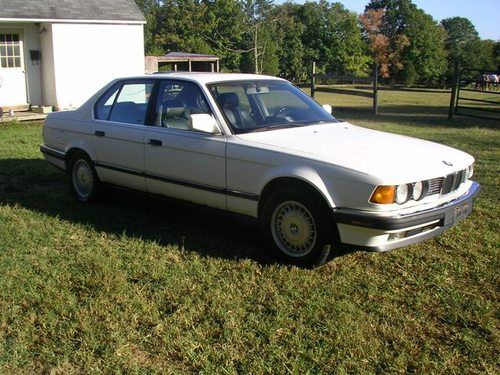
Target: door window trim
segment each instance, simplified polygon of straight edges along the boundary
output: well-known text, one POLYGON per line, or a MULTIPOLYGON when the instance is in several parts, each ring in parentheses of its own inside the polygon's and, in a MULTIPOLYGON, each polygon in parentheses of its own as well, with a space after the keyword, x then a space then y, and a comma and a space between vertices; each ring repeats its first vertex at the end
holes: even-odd
POLYGON ((150 124, 148 124, 148 127, 161 131, 165 131, 169 132, 171 131, 180 135, 192 134, 196 136, 225 136, 225 132, 223 127, 222 127, 214 109, 214 107, 208 98, 202 86, 198 82, 187 79, 177 78, 167 78, 157 79, 158 83, 157 83, 154 100, 154 106, 151 106, 151 112, 150 124), (205 101, 210 111, 209 115, 212 115, 218 124, 221 130, 221 134, 212 134, 200 132, 195 131, 187 129, 181 129, 170 127, 160 127, 155 124, 155 111, 159 98, 160 100, 159 90, 161 86, 164 82, 175 84, 176 81, 180 84, 187 83, 195 85, 199 90, 205 101))
POLYGON ((121 80, 112 85, 109 89, 104 92, 96 101, 93 106, 93 121, 102 121, 113 124, 122 124, 135 126, 142 127, 146 126, 150 126, 151 120, 152 102, 156 103, 156 96, 158 88, 158 80, 149 78, 139 78, 135 79, 127 79, 121 80), (144 120, 144 124, 139 124, 135 123, 118 121, 110 120, 111 113, 122 90, 125 85, 130 84, 141 84, 139 83, 150 84, 154 84, 149 98, 145 116, 144 120), (114 99, 109 112, 106 119, 100 119, 96 117, 98 104, 100 104, 100 100, 111 92, 111 94, 117 90, 117 92, 114 99))

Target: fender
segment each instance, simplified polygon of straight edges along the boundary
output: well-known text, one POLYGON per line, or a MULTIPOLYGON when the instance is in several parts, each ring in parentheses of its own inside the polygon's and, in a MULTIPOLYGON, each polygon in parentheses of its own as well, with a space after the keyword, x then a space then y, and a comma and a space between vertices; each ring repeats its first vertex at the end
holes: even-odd
POLYGON ((268 184, 279 178, 292 178, 300 180, 310 185, 320 193, 331 208, 337 207, 336 206, 334 199, 329 192, 322 178, 314 168, 304 165, 285 165, 270 170, 260 178, 257 186, 260 194, 268 184))
POLYGON ((87 142, 81 139, 77 139, 79 140, 74 140, 69 142, 65 150, 67 156, 69 155, 71 151, 75 149, 79 149, 83 151, 89 155, 90 159, 94 162, 96 161, 96 155, 92 147, 89 142, 87 142))

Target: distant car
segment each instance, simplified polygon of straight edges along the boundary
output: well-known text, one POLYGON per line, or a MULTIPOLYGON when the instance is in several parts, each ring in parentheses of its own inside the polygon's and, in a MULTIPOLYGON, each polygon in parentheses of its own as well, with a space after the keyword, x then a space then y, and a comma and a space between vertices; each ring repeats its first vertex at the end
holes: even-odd
POLYGON ((289 262, 301 265, 320 264, 326 260, 331 249, 346 248, 384 251, 415 243, 436 236, 471 213, 474 199, 480 190, 480 185, 472 180, 474 158, 459 150, 422 140, 362 128, 335 119, 331 114, 331 107, 322 107, 303 92, 285 80, 265 76, 236 74, 172 73, 113 80, 77 110, 49 114, 44 124, 42 152, 49 162, 68 172, 74 197, 81 202, 91 202, 100 194, 103 183, 193 202, 257 218, 276 253, 289 262))

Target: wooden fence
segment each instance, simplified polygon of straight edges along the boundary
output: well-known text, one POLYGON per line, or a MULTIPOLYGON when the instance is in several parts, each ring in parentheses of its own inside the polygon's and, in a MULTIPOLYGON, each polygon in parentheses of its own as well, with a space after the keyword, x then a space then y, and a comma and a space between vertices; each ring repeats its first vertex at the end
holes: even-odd
POLYGON ((455 66, 449 110, 449 118, 452 119, 455 115, 472 117, 497 121, 500 121, 500 94, 498 81, 494 82, 485 81, 484 77, 488 75, 500 76, 500 72, 486 72, 478 69, 470 68, 459 69, 457 64, 455 66))
POLYGON ((378 114, 378 65, 374 64, 372 76, 370 77, 360 77, 343 75, 323 74, 316 74, 316 63, 313 62, 312 67, 312 71, 310 83, 309 85, 311 93, 311 97, 315 99, 315 93, 318 92, 334 93, 348 95, 360 96, 373 99, 373 113, 378 114), (335 85, 318 85, 316 80, 325 80, 337 82, 347 82, 351 84, 359 83, 372 84, 372 92, 365 92, 353 89, 349 89, 337 87, 335 85))

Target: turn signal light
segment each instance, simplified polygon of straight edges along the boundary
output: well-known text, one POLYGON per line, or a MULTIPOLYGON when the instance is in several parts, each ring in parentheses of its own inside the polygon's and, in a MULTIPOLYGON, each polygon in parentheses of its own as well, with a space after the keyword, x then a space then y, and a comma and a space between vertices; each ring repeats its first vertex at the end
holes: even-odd
POLYGON ((383 204, 390 204, 394 203, 396 187, 394 186, 378 186, 373 193, 370 199, 371 204, 372 203, 383 204))

